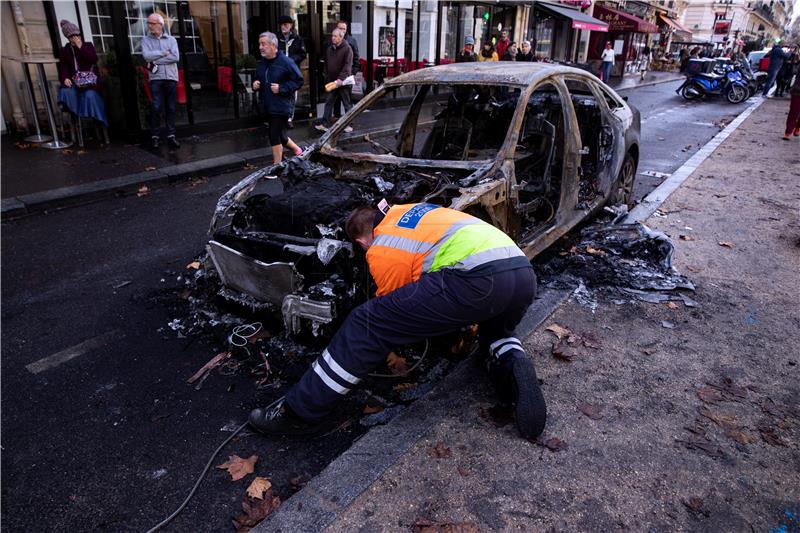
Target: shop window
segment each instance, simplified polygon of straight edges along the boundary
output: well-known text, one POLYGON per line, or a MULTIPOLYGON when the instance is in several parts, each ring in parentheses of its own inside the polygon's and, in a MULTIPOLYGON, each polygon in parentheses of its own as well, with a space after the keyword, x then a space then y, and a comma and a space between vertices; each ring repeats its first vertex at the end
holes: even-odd
POLYGON ((537 88, 529 99, 526 109, 523 124, 518 137, 514 158, 515 164, 515 176, 520 187, 517 211, 520 215, 526 233, 530 234, 552 225, 560 203, 565 137, 565 118, 561 96, 556 87, 548 82, 537 88))
POLYGON ((86 5, 90 24, 91 36, 91 42, 95 47, 98 54, 106 54, 112 51, 114 47, 114 38, 111 26, 111 18, 110 14, 105 12, 104 6, 105 2, 101 2, 97 0, 87 0, 86 5))

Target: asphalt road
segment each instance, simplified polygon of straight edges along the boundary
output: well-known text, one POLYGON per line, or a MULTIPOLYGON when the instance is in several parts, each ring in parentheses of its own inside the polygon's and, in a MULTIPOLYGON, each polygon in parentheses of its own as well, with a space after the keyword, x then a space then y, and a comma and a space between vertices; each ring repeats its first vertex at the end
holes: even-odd
MULTIPOLYGON (((204 183, 175 185, 138 197, 115 198, 3 223, 2 254, 2 522, 8 531, 144 531, 162 519, 179 505, 212 452, 266 395, 256 390, 249 375, 211 376, 199 391, 184 381, 222 348, 217 344, 178 338, 166 325, 172 318, 167 300, 174 298, 186 265, 203 249, 208 221, 218 196, 247 172, 241 171, 212 178, 204 183)), ((671 173, 719 131, 719 120, 729 121, 748 104, 734 106, 722 100, 685 104, 674 92, 677 82, 623 92, 643 113, 643 149, 635 192, 638 199, 664 179, 641 172, 671 173)), ((290 495, 290 479, 304 473, 316 474, 360 432, 346 429, 332 436, 304 443, 247 435, 231 443, 214 464, 220 464, 228 455, 259 456, 256 472, 272 479, 281 497, 290 495)), ((228 531, 251 477, 232 483, 224 471, 213 469, 190 504, 168 531, 228 531)))

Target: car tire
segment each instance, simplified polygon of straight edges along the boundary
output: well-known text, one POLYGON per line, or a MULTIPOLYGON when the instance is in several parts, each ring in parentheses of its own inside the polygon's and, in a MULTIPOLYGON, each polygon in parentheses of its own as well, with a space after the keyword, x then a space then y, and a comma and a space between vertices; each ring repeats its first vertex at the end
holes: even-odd
POLYGON ((626 155, 616 180, 613 184, 612 188, 607 204, 612 205, 622 204, 629 205, 632 195, 636 172, 636 162, 629 151, 626 155))
POLYGON ((737 104, 742 102, 747 99, 748 94, 748 90, 744 87, 740 85, 731 85, 726 92, 725 96, 728 101, 732 104, 737 104))

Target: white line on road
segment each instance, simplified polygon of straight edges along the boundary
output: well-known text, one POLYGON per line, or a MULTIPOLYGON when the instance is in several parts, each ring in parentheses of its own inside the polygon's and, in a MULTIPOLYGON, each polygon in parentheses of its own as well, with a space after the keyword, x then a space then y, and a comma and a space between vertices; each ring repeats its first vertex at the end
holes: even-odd
POLYGON ((82 355, 90 351, 103 346, 120 334, 116 329, 108 332, 51 355, 26 365, 26 367, 31 373, 36 374, 57 366, 82 355))

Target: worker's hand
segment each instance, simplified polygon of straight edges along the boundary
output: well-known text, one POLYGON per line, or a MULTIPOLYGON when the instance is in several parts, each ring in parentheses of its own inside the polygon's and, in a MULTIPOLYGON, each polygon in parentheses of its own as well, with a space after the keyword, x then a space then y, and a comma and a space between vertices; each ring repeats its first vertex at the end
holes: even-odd
POLYGON ((63 83, 65 87, 69 88, 72 87, 72 83, 71 79, 67 78, 66 78, 63 83))
POLYGON ((258 92, 261 86, 261 82, 259 80, 255 80, 252 85, 253 90, 258 92))
POLYGON ((270 87, 272 92, 275 94, 278 94, 279 92, 279 84, 275 83, 272 83, 270 87))

